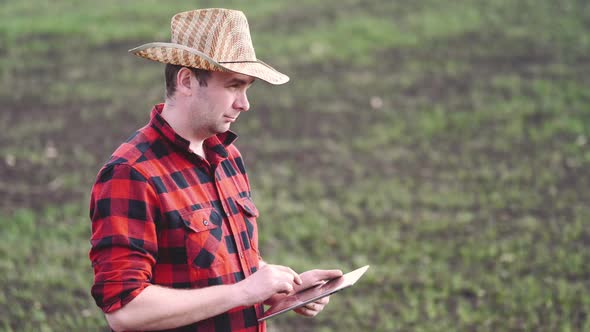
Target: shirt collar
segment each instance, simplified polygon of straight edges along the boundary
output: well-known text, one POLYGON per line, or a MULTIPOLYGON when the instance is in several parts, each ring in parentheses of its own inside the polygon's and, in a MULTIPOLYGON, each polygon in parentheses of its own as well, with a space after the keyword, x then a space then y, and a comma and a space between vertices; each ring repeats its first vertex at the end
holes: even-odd
MULTIPOLYGON (((172 127, 168 123, 161 115, 164 106, 163 102, 154 106, 151 112, 151 116, 150 125, 154 128, 173 145, 185 151, 190 151, 189 147, 190 142, 176 133, 172 127)), ((227 158, 229 156, 227 148, 230 145, 237 139, 238 135, 231 131, 226 131, 226 132, 215 135, 206 139, 203 145, 204 150, 212 153, 223 159, 227 158)))

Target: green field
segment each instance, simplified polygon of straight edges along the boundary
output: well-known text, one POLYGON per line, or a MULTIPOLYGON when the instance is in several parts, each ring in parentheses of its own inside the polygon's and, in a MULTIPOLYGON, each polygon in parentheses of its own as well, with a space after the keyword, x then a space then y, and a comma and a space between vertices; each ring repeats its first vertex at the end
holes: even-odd
POLYGON ((262 1, 94 1, 0 1, 0 311, 0 331, 106 331, 106 322, 89 294, 93 274, 88 259, 90 223, 88 216, 89 191, 99 168, 119 143, 148 121, 150 107, 164 97, 163 66, 127 54, 127 50, 146 42, 169 40, 169 18, 176 12, 202 7, 229 7, 243 10, 249 19, 257 55, 291 77, 291 82, 279 88, 257 82, 250 92, 251 109, 233 129, 241 135, 237 143, 249 169, 255 201, 262 214, 259 220, 262 253, 267 261, 290 266, 299 271, 314 268, 340 268, 346 271, 369 263, 372 267, 356 286, 336 295, 321 315, 309 320, 290 313, 268 322, 270 331, 590 331, 590 4, 587 0, 390 1, 386 0, 262 1))

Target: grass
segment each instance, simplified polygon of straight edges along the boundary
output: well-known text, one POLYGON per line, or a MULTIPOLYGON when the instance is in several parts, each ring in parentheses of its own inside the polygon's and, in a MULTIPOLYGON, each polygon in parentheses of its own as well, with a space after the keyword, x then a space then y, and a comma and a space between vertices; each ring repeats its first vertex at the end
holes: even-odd
POLYGON ((279 88, 258 84, 251 89, 252 112, 246 113, 236 127, 259 210, 261 248, 267 261, 288 265, 299 271, 317 267, 350 269, 371 263, 369 273, 354 287, 334 297, 324 313, 313 319, 303 319, 290 312, 269 322, 271 331, 585 331, 590 329, 589 273, 590 197, 590 88, 590 7, 583 1, 394 1, 300 1, 296 6, 286 1, 171 2, 104 1, 99 4, 28 0, 0 4, 0 97, 4 110, 0 115, 0 226, 0 331, 106 330, 105 321, 88 294, 93 275, 87 257, 89 247, 88 192, 98 169, 122 139, 147 121, 149 107, 163 98, 162 66, 126 55, 128 49, 146 42, 167 40, 169 17, 176 12, 204 6, 234 7, 246 11, 259 57, 290 75, 293 81, 279 88))

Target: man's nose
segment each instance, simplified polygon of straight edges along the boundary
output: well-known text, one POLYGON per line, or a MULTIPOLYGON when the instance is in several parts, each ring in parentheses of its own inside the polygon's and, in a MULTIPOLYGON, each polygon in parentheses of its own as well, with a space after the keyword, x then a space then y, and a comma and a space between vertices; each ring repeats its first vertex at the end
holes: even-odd
POLYGON ((240 93, 240 94, 234 103, 234 108, 241 111, 248 111, 250 107, 250 106, 246 93, 240 93))

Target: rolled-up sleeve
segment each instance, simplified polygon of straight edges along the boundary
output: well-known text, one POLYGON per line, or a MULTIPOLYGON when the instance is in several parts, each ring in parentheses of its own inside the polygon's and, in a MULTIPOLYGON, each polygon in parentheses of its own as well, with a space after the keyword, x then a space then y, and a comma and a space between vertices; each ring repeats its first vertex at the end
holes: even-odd
POLYGON ((92 190, 90 205, 90 216, 92 223, 91 247, 89 255, 94 271, 94 280, 91 293, 97 304, 105 313, 115 311, 130 302, 145 288, 151 284, 152 269, 156 261, 158 249, 156 231, 156 221, 160 214, 157 194, 144 176, 127 164, 114 164, 102 169, 92 190))

